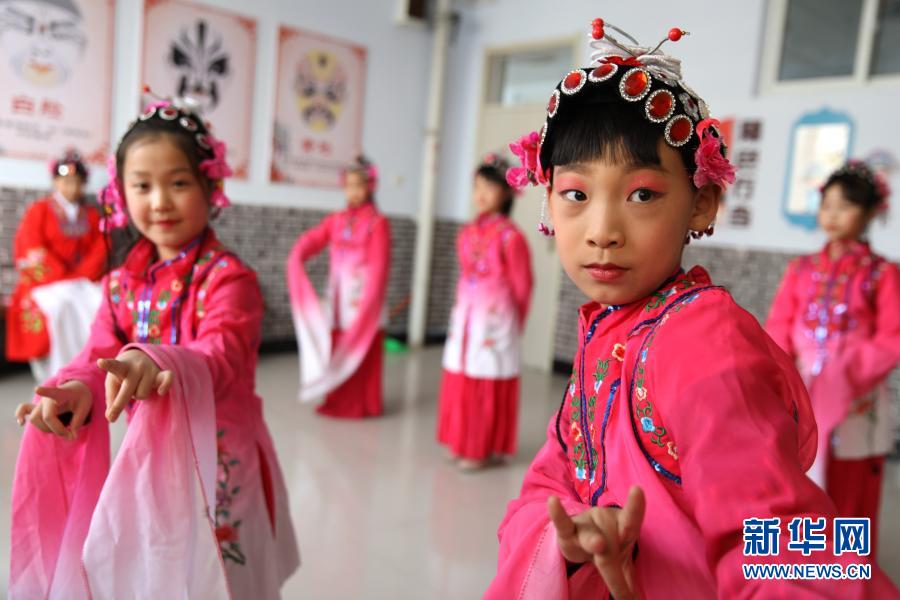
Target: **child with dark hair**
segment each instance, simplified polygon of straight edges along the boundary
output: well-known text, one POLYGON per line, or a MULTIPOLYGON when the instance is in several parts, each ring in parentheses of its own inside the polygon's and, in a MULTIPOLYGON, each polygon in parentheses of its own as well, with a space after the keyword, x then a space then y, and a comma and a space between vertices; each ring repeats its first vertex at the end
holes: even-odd
MULTIPOLYGON (((568 72, 550 97, 544 128, 512 145, 523 164, 507 173, 513 185, 537 184, 547 189, 541 229, 554 236, 563 270, 591 300, 579 310, 579 349, 558 412, 550 418, 546 441, 526 473, 520 496, 511 502, 501 527, 498 569, 486 599, 615 598, 859 597, 892 597, 892 586, 874 564, 870 581, 754 578, 744 567, 765 563, 827 563, 843 570, 853 563, 870 563, 861 545, 857 554, 839 553, 832 527, 834 504, 805 474, 816 452, 816 428, 806 392, 793 364, 749 314, 699 266, 684 272, 680 264, 686 242, 711 233, 723 191, 735 178, 717 124, 702 99, 682 81, 679 62, 656 47, 642 46, 619 29, 597 18, 592 31, 592 65, 568 72), (799 552, 794 547, 789 531, 819 525, 819 518, 828 523, 815 531, 820 550, 799 552)), ((686 33, 675 27, 666 38, 676 42, 686 33)))
MULTIPOLYGON (((33 294, 39 288, 63 281, 86 280, 92 282, 99 281, 104 272, 106 263, 106 246, 99 227, 100 212, 85 202, 84 191, 89 171, 78 153, 71 150, 49 164, 54 191, 50 196, 39 199, 27 208, 14 238, 13 255, 19 279, 11 298, 7 314, 6 359, 12 361, 30 361, 36 381, 41 382, 53 375, 55 360, 50 360, 52 348, 49 333, 51 325, 33 294)), ((71 323, 64 337, 84 338, 83 325, 71 323)), ((69 296, 85 288, 56 286, 56 292, 69 296)), ((77 300, 59 298, 55 304, 77 300)), ((89 297, 83 301, 90 304, 89 297)))
POLYGON ((38 390, 33 404, 21 404, 15 412, 20 424, 30 423, 24 433, 13 486, 10 598, 155 597, 278 598, 280 586, 299 564, 282 473, 263 416, 262 401, 254 392, 263 303, 255 273, 219 242, 209 224, 211 213, 228 205, 222 181, 231 174, 222 144, 189 104, 152 103, 127 130, 109 164, 109 184, 101 193, 106 231, 128 225, 138 234, 123 263, 104 279, 104 299, 83 352, 38 390), (109 422, 115 422, 124 410, 128 414, 129 429, 110 471, 109 422))
POLYGON ((391 238, 388 219, 378 210, 375 200, 378 179, 376 166, 361 155, 342 172, 347 208, 330 214, 321 222, 299 236, 288 257, 286 271, 299 349, 300 371, 299 400, 307 401, 325 400, 316 408, 319 414, 337 418, 360 418, 380 416, 383 412, 383 392, 382 385, 385 323, 387 319, 386 297, 390 263, 391 238), (329 246, 329 274, 324 302, 320 302, 306 272, 304 263, 322 251, 329 246))
POLYGON ((457 236, 457 250, 460 272, 443 359, 443 376, 440 391, 437 439, 462 469, 482 468, 491 457, 512 455, 516 449, 518 419, 520 344, 531 296, 532 278, 530 255, 526 240, 508 216, 512 208, 515 191, 506 180, 507 162, 495 154, 489 154, 475 172, 473 198, 478 214, 475 220, 462 228, 457 236))
POLYGON ((889 191, 885 179, 861 162, 851 161, 830 175, 823 187, 817 220, 829 240, 820 252, 790 262, 771 308, 765 327, 775 341, 795 360, 810 394, 819 432, 818 455, 809 475, 831 495, 841 516, 870 518, 875 556, 878 515, 885 457, 893 447, 894 431, 887 378, 900 360, 900 271, 896 265, 873 252, 864 238, 872 220, 887 209, 889 191))

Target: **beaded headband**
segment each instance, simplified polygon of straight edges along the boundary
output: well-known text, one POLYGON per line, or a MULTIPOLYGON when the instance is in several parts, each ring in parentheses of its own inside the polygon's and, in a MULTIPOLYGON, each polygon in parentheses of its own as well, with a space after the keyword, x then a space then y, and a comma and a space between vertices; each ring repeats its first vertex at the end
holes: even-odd
MULTIPOLYGON (((210 124, 202 119, 199 113, 198 103, 189 97, 172 99, 158 99, 152 103, 130 124, 122 140, 140 123, 158 121, 174 123, 191 136, 201 155, 206 157, 200 163, 200 172, 214 184, 209 203, 218 208, 230 206, 230 201, 224 192, 224 180, 232 175, 232 171, 226 161, 226 144, 210 133, 210 124)), ((107 166, 109 179, 106 187, 101 191, 100 200, 104 218, 100 227, 105 231, 126 226, 128 222, 127 210, 121 192, 121 187, 117 172, 116 159, 117 151, 108 158, 107 166)), ((143 92, 151 93, 146 85, 143 92)))
POLYGON ((847 160, 849 161, 832 174, 830 178, 845 176, 852 176, 862 180, 872 187, 879 202, 877 209, 878 212, 886 212, 889 204, 890 187, 884 175, 873 169, 863 161, 859 160, 847 160))
POLYGON ((378 181, 378 169, 372 162, 363 155, 358 155, 354 162, 347 166, 343 171, 341 175, 342 182, 348 173, 359 173, 363 174, 367 182, 370 194, 376 192, 378 181))
POLYGON ((63 177, 72 174, 80 175, 85 181, 88 177, 88 170, 79 153, 73 149, 66 151, 64 155, 57 159, 51 159, 48 164, 49 171, 53 177, 63 177))
POLYGON ((545 122, 540 132, 532 132, 511 144, 510 148, 519 158, 521 166, 510 169, 507 180, 517 189, 529 185, 548 185, 550 172, 541 166, 548 163, 560 115, 578 107, 600 107, 603 103, 620 102, 632 107, 659 129, 667 144, 693 160, 695 167, 691 174, 694 185, 700 187, 711 183, 724 188, 734 181, 734 168, 726 157, 726 149, 717 120, 710 118, 708 106, 681 78, 680 61, 661 52, 660 47, 667 41, 676 42, 689 33, 674 27, 663 40, 653 48, 642 46, 626 32, 600 19, 592 21, 591 66, 570 71, 555 88, 548 101, 545 122), (632 44, 622 43, 605 29, 609 29, 628 39, 632 44))

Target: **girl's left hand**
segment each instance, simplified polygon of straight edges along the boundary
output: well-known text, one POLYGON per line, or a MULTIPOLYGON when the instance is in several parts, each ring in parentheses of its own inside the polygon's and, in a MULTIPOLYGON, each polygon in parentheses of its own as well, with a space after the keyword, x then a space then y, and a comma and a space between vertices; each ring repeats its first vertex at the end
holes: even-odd
POLYGON ((173 371, 162 371, 148 355, 135 348, 120 353, 115 359, 100 359, 96 365, 107 373, 105 382, 106 400, 106 418, 111 422, 115 422, 121 413, 132 399, 143 400, 149 398, 152 393, 163 395, 167 394, 173 381, 173 371))

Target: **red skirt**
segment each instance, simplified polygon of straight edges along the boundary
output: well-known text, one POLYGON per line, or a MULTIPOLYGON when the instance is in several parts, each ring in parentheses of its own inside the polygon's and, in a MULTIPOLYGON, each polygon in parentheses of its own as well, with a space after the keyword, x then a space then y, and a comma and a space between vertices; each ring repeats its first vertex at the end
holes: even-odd
POLYGON ((877 549, 878 520, 885 456, 874 456, 865 458, 844 460, 835 458, 832 453, 829 457, 826 476, 826 491, 833 500, 837 508, 838 515, 842 517, 868 517, 870 521, 870 541, 871 557, 875 561, 877 549))
POLYGON ((484 460, 493 455, 513 455, 516 449, 518 418, 519 378, 497 379, 482 379, 472 378, 460 373, 452 373, 444 370, 440 392, 437 440, 458 457, 473 460, 484 460))
MULTIPOLYGON (((383 413, 383 399, 382 382, 384 347, 384 331, 378 331, 360 366, 352 376, 327 396, 324 403, 316 409, 319 414, 340 418, 361 418, 379 416, 383 413)), ((337 344, 344 332, 333 331, 333 348, 337 344)))

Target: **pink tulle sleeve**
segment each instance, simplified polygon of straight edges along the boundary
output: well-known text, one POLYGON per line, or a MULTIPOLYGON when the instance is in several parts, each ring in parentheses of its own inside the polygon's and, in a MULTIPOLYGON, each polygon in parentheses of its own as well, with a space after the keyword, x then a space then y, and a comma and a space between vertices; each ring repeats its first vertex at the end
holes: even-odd
POLYGON ((791 336, 799 304, 797 296, 798 266, 795 260, 788 264, 781 282, 772 302, 769 314, 765 323, 765 329, 775 342, 790 356, 796 356, 791 340, 791 336))
POLYGON ((530 304, 533 282, 530 253, 527 242, 519 230, 511 230, 508 234, 503 246, 504 252, 504 260, 518 314, 520 327, 524 327, 527 317, 530 304))
POLYGON ((717 292, 706 293, 661 327, 648 361, 656 403, 654 414, 660 415, 677 448, 685 498, 703 537, 706 557, 716 580, 719 598, 755 597, 818 598, 835 594, 850 598, 877 597, 891 586, 874 564, 872 581, 745 580, 741 565, 749 562, 840 563, 846 564, 868 560, 854 555, 833 556, 831 522, 836 515, 833 503, 805 474, 815 450, 816 429, 805 388, 790 359, 781 353, 772 353, 768 340, 754 318, 731 302, 713 301, 717 292), (743 519, 780 517, 784 532, 779 538, 780 556, 761 558, 743 556, 743 519), (787 524, 795 517, 827 517, 827 550, 807 557, 787 549, 787 524), (689 356, 677 369, 670 364, 654 363, 654 357, 689 356), (689 338, 697 332, 716 332, 697 344, 689 338))
POLYGON ((496 577, 484 596, 485 600, 498 600, 512 598, 535 600, 551 598, 558 599, 589 597, 604 598, 605 585, 596 570, 590 564, 578 568, 569 578, 565 561, 556 544, 556 533, 549 519, 547 502, 551 494, 559 497, 568 513, 574 515, 591 508, 579 501, 573 489, 568 485, 569 475, 565 456, 557 440, 554 417, 549 424, 546 441, 527 471, 519 497, 508 504, 506 515, 498 531, 500 545, 496 577))

